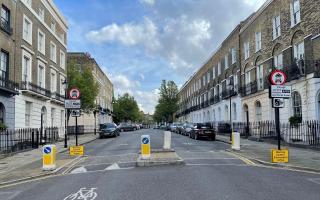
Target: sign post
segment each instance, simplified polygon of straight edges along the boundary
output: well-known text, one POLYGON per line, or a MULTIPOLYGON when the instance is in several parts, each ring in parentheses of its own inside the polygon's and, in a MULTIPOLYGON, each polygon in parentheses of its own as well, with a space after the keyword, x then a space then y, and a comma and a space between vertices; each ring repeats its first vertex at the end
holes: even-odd
POLYGON ((284 104, 283 98, 290 98, 291 96, 291 86, 284 86, 285 82, 286 84, 287 77, 285 73, 279 70, 274 70, 271 74, 269 78, 271 84, 270 89, 270 98, 272 98, 272 105, 274 109, 275 107, 275 117, 276 129, 278 144, 278 150, 281 150, 281 142, 280 127, 280 123, 279 108, 283 108, 284 104))

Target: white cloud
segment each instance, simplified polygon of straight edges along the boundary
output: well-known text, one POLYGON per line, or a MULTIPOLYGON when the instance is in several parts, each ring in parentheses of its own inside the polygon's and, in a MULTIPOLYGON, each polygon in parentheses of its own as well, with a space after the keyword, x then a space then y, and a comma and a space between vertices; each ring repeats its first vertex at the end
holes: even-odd
POLYGON ((154 5, 155 4, 155 0, 140 0, 140 2, 148 5, 154 5))

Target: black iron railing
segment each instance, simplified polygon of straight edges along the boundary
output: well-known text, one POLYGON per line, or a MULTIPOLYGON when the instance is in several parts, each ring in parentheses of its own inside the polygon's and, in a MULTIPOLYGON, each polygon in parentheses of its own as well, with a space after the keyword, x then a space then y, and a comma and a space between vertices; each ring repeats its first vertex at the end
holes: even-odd
POLYGON ((19 84, 15 82, 10 80, 4 76, 1 77, 0 75, 0 87, 5 88, 13 92, 18 92, 19 86, 19 84))
POLYGON ((258 88, 257 81, 254 81, 250 83, 241 87, 239 88, 241 89, 239 89, 242 96, 245 96, 256 93, 258 90, 258 88))
POLYGON ((52 92, 54 93, 51 93, 51 98, 55 99, 56 100, 63 102, 65 100, 65 96, 60 94, 56 92, 52 92))
POLYGON ((29 90, 42 95, 46 96, 51 98, 52 97, 51 94, 50 90, 48 90, 37 85, 30 82, 21 82, 21 90, 29 90))
POLYGON ((14 129, 1 130, 0 133, 0 154, 6 154, 30 149, 37 148, 42 144, 49 144, 57 142, 59 137, 58 132, 58 128, 54 127, 48 127, 42 129, 42 133, 40 128, 29 128, 13 130, 14 129))

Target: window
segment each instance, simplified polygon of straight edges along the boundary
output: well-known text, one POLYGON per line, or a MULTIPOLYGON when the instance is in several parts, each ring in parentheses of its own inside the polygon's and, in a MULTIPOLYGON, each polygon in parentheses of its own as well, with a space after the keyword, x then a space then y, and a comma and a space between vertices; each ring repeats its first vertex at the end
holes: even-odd
POLYGON ((38 86, 42 87, 40 88, 45 88, 45 77, 44 66, 43 64, 39 64, 38 67, 38 86))
POLYGON ((264 83, 263 78, 263 65, 258 65, 257 68, 257 80, 258 90, 263 90, 263 81, 264 83))
POLYGON ((1 29, 7 32, 7 33, 11 33, 10 26, 10 10, 6 7, 3 5, 2 4, 1 13, 1 19, 0 26, 1 24, 1 29))
POLYGON ((29 75, 31 71, 31 61, 30 57, 29 57, 25 55, 23 57, 23 64, 22 77, 22 81, 25 82, 29 82, 31 79, 30 75, 29 75))
POLYGON ((51 42, 50 47, 50 59, 54 62, 56 62, 56 45, 55 44, 51 42))
POLYGON ((225 64, 225 68, 226 70, 229 66, 228 61, 228 54, 226 54, 224 58, 225 64))
POLYGON ((3 50, 1 50, 0 55, 0 79, 5 80, 6 78, 7 71, 9 67, 9 53, 3 50))
POLYGON ((38 31, 38 51, 45 55, 45 37, 44 33, 39 30, 38 31))
POLYGON ((218 65, 218 75, 222 74, 221 73, 221 62, 219 62, 218 65))
POLYGON ((50 29, 51 27, 51 29, 55 34, 56 28, 56 24, 53 20, 51 23, 50 29))
POLYGON ((301 21, 300 16, 300 4, 299 0, 292 0, 292 3, 290 5, 291 21, 291 27, 295 26, 297 24, 301 21))
POLYGON ((32 103, 27 101, 24 103, 26 103, 25 108, 25 126, 28 127, 30 126, 31 116, 31 111, 32 107, 31 109, 32 103))
POLYGON ((45 16, 44 11, 44 9, 43 8, 39 8, 39 13, 38 11, 39 18, 42 20, 40 21, 44 21, 45 16))
POLYGON ((274 67, 277 69, 282 69, 283 67, 283 57, 282 52, 281 54, 275 55, 274 58, 274 67))
POLYGON ((210 72, 207 72, 207 85, 210 81, 210 72))
POLYGON ((260 101, 257 101, 255 105, 256 113, 256 121, 262 121, 262 110, 260 101))
POLYGON ((236 63, 236 52, 235 48, 232 48, 231 52, 232 56, 232 64, 236 63))
POLYGON ((63 69, 65 69, 65 53, 61 51, 60 52, 60 67, 63 69))
POLYGON ((52 93, 56 92, 57 88, 57 80, 56 73, 53 69, 51 72, 51 92, 54 92, 52 93))
POLYGON ((213 74, 213 80, 215 77, 215 68, 214 66, 212 70, 213 74))
POLYGON ((249 41, 248 41, 244 43, 244 56, 245 60, 249 58, 250 50, 249 41))
POLYGON ((25 16, 24 15, 23 28, 23 39, 30 44, 32 44, 32 22, 25 16))
POLYGON ((297 92, 293 92, 292 95, 292 103, 293 115, 298 117, 302 117, 302 103, 300 94, 297 92))
POLYGON ((304 42, 300 42, 302 43, 298 43, 294 45, 294 58, 298 60, 304 59, 304 42))
POLYGON ((235 120, 237 120, 237 112, 236 103, 234 103, 232 104, 233 114, 232 119, 235 120))
POLYGON ((281 27, 280 20, 280 16, 276 16, 278 17, 273 18, 273 39, 274 39, 278 38, 281 34, 281 27))
POLYGON ((56 109, 55 108, 51 108, 51 126, 54 127, 55 125, 55 121, 54 120, 56 112, 56 109))
POLYGON ((255 48, 257 53, 259 50, 261 50, 261 42, 262 38, 261 37, 261 32, 256 32, 255 35, 255 48))
POLYGON ((237 91, 238 89, 238 74, 234 74, 234 90, 237 91))

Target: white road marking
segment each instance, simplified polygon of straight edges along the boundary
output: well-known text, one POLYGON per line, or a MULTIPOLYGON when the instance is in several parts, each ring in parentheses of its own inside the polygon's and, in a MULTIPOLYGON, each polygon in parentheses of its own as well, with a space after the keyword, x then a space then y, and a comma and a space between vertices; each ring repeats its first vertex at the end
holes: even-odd
POLYGON ((93 200, 97 198, 98 196, 97 192, 94 191, 98 189, 96 188, 92 188, 88 189, 84 188, 81 188, 78 192, 74 193, 71 194, 64 198, 64 200, 93 200))
POLYGON ((110 166, 104 169, 107 170, 116 170, 120 169, 120 168, 117 163, 115 163, 110 166))
POLYGON ((187 162, 186 166, 239 166, 243 167, 244 166, 249 166, 245 164, 222 164, 224 163, 218 164, 211 164, 207 163, 195 164, 188 164, 187 162))
POLYGON ((198 158, 184 158, 184 160, 240 160, 237 158, 200 158, 196 157, 198 158))
POLYGON ((87 169, 86 168, 82 166, 82 167, 77 168, 73 170, 70 172, 71 174, 82 173, 87 172, 87 169))
POLYGON ((312 182, 320 185, 320 178, 309 178, 308 180, 312 182))
POLYGON ((0 192, 0 199, 4 197, 5 197, 6 200, 10 200, 14 198, 19 194, 22 192, 18 191, 15 191, 13 192, 0 192))

